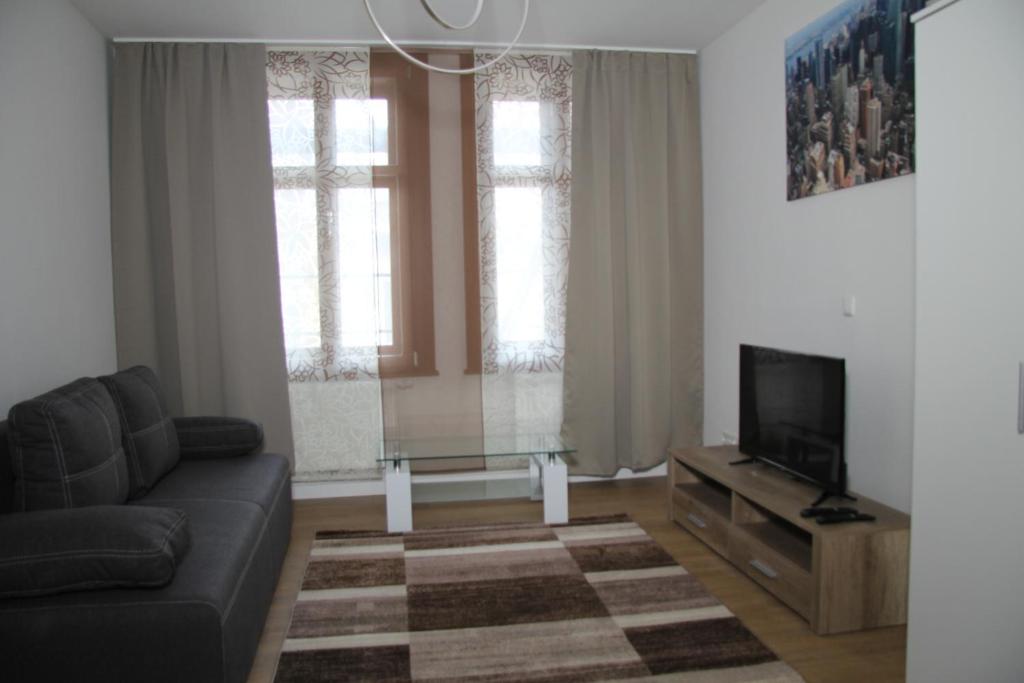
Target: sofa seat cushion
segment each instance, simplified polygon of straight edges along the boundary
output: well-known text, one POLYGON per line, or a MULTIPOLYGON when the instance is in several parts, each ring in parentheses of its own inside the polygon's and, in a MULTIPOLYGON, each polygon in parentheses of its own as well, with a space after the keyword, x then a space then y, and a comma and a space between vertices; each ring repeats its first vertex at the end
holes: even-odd
POLYGON ((24 597, 125 586, 163 586, 171 580, 189 545, 189 527, 186 515, 179 510, 164 508, 137 508, 120 506, 93 506, 77 510, 51 510, 0 515, 0 598, 24 597))
MULTIPOLYGON (((244 682, 273 589, 286 540, 268 546, 270 520, 254 503, 219 500, 181 500, 175 505, 189 517, 192 543, 170 583, 160 588, 122 588, 0 600, 0 652, 19 653, 5 661, 3 680, 83 680, 211 683, 244 682), (256 632, 250 649, 242 649, 232 644, 237 638, 241 616, 256 632), (261 579, 255 594, 253 580, 261 579)), ((279 518, 288 500, 284 491, 273 513, 279 518)), ((131 503, 128 507, 149 507, 145 499, 131 503)))
POLYGON ((120 422, 114 402, 102 384, 95 379, 83 378, 37 397, 17 404, 9 412, 8 431, 15 485, 14 510, 24 511, 118 504, 126 501, 129 489, 128 471, 121 438, 120 422))
POLYGON ((183 460, 151 490, 144 500, 148 504, 161 505, 175 507, 178 501, 188 499, 212 499, 250 502, 257 505, 267 514, 282 486, 287 486, 289 481, 289 463, 281 454, 261 453, 241 457, 207 460, 183 460))
MULTIPOLYGON (((289 488, 284 486, 268 517, 253 502, 184 500, 175 505, 189 516, 193 542, 170 584, 156 589, 115 589, 0 600, 0 653, 6 653, 2 679, 14 681, 60 680, 115 681, 145 680, 149 683, 244 683, 253 659, 288 544, 291 516, 289 488)), ((145 499, 129 505, 146 507, 145 499)))
POLYGON ((177 434, 158 379, 152 370, 144 366, 136 366, 98 379, 108 390, 117 408, 130 481, 129 499, 142 497, 162 477, 176 465, 179 459, 179 446, 177 434))
MULTIPOLYGON (((237 501, 192 499, 176 501, 175 505, 189 516, 193 532, 193 546, 178 568, 174 581, 163 589, 161 599, 203 601, 214 607, 221 616, 230 609, 234 594, 262 534, 266 521, 263 511, 255 504, 237 501)), ((165 503, 153 501, 148 498, 130 503, 134 507, 160 507, 165 503)))

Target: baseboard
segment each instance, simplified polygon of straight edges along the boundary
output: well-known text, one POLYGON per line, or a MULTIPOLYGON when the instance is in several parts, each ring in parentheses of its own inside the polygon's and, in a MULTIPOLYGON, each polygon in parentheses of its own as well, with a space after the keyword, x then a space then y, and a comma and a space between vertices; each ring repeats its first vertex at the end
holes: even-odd
MULTIPOLYGON (((382 479, 366 480, 320 482, 292 482, 292 497, 297 500, 341 498, 367 496, 384 496, 384 484, 382 479)), ((458 482, 524 478, 529 474, 524 470, 496 470, 477 472, 460 472, 413 475, 414 481, 428 481, 432 483, 453 483, 458 482)), ((653 468, 639 472, 622 468, 612 477, 606 477, 575 475, 569 477, 569 484, 665 476, 667 472, 666 462, 653 468)))

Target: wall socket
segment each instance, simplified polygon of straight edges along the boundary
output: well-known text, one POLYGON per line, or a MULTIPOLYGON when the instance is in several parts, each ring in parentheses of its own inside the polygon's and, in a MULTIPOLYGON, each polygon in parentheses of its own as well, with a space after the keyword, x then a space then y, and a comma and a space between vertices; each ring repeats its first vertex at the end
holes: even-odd
POLYGON ((737 445, 738 441, 736 434, 729 432, 722 432, 721 437, 721 441, 722 445, 737 445))

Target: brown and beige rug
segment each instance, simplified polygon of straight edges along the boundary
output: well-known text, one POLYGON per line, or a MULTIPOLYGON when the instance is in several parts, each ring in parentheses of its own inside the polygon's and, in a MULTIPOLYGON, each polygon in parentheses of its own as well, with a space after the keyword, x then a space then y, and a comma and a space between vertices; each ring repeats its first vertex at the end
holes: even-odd
POLYGON ((355 681, 587 681, 650 678, 697 683, 791 682, 804 680, 743 626, 737 618, 627 516, 577 519, 566 525, 521 524, 450 528, 389 535, 381 532, 322 531, 317 534, 277 669, 276 683, 355 681))

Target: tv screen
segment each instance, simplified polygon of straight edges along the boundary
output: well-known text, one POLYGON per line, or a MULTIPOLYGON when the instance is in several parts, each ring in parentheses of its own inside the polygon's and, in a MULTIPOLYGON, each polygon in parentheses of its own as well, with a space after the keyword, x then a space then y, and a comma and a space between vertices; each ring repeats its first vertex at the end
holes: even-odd
POLYGON ((744 454, 783 469, 799 477, 817 484, 835 495, 845 493, 844 433, 845 427, 845 363, 843 359, 797 353, 749 345, 740 345, 740 407, 739 449, 744 454))

